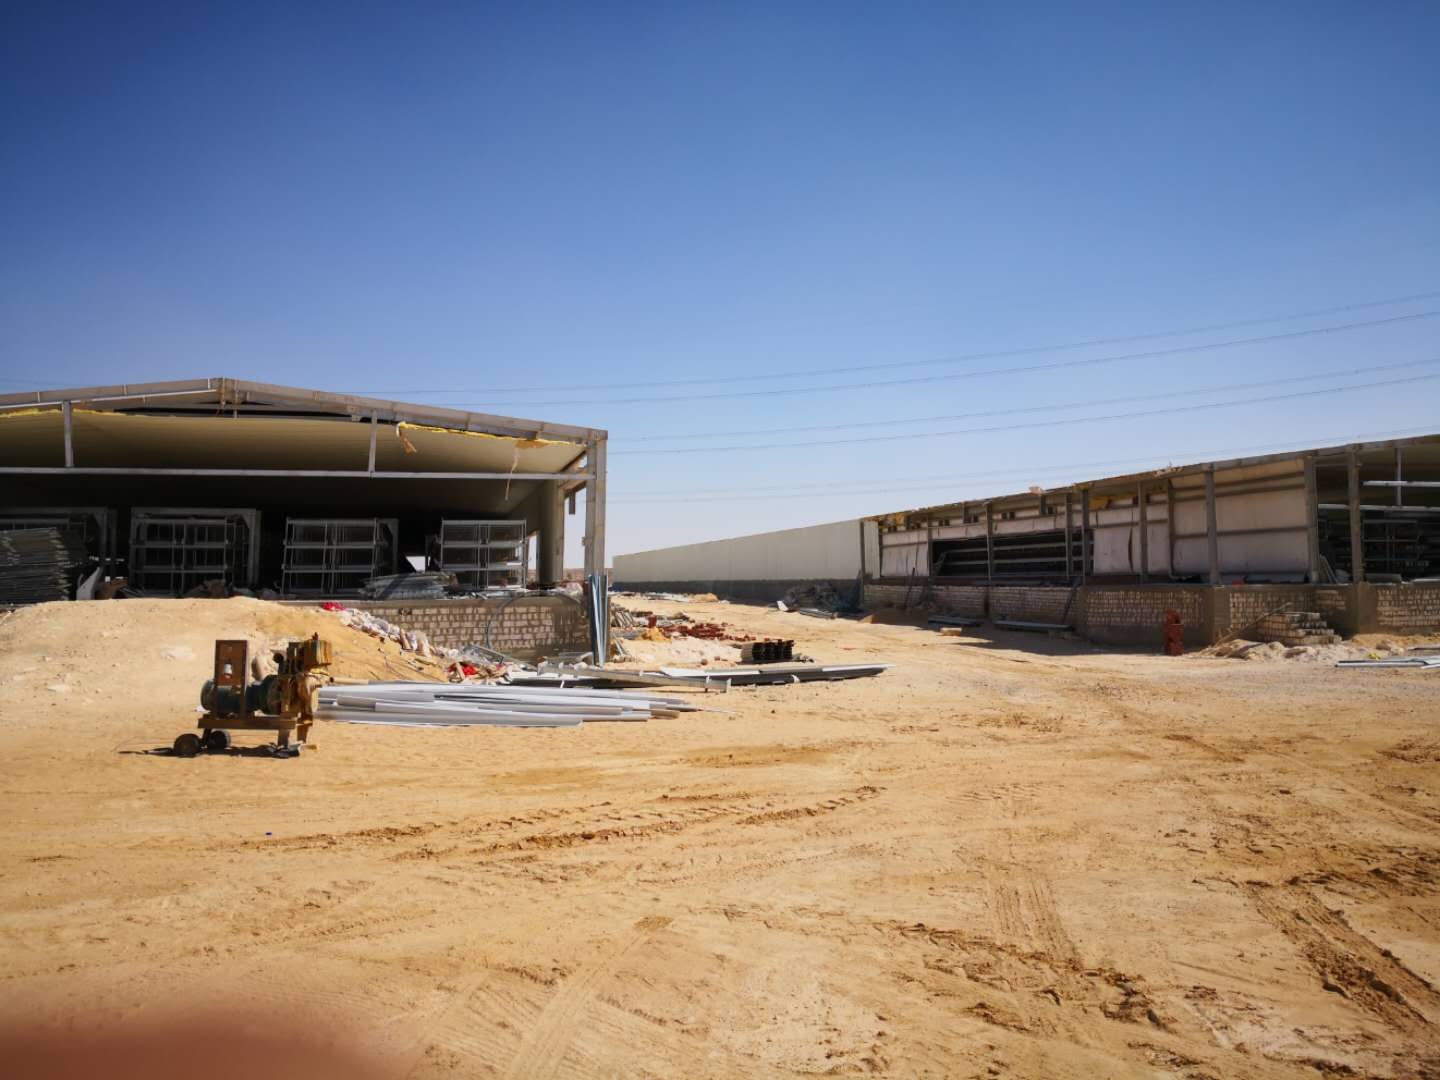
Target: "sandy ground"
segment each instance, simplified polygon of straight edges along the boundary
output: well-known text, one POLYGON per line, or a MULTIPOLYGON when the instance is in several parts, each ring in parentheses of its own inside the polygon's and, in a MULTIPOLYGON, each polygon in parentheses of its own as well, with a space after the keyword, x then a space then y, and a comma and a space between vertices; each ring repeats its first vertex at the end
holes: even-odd
MULTIPOLYGON (((127 601, 0 619, 0 976, 11 1021, 79 1031, 208 1007, 333 1033, 393 1077, 769 1076, 858 1073, 971 1077, 1275 1077, 1440 1075, 1440 672, 1339 670, 1323 665, 1129 655, 1022 635, 946 637, 916 627, 829 622, 739 605, 645 603, 789 639, 822 661, 890 660, 897 668, 874 680, 732 691, 706 699, 720 711, 640 724, 592 724, 578 730, 400 729, 322 724, 316 752, 282 761, 242 753, 189 760, 145 754, 187 728, 215 635, 282 632, 245 601, 191 601, 162 605, 127 601)), ((343 640, 341 665, 349 672, 407 662, 376 642, 343 640)), ((289 611, 283 633, 334 625, 318 612, 289 611)))

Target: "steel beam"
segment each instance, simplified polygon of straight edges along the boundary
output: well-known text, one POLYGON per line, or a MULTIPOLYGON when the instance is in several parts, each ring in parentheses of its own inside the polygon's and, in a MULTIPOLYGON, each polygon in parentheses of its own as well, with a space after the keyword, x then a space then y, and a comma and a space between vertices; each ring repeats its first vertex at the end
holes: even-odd
POLYGON ((0 466, 0 475, 121 475, 278 478, 395 479, 418 480, 504 480, 517 481, 589 479, 592 474, 495 472, 432 472, 340 470, 238 469, 208 468, 117 467, 0 466))

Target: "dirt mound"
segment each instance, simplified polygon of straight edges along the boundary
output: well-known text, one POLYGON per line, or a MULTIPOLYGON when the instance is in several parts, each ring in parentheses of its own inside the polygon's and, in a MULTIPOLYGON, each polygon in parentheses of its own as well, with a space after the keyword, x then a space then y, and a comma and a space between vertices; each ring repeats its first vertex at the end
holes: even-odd
POLYGON ((63 703, 69 713, 120 698, 153 702, 157 711, 188 710, 198 702, 199 688, 212 670, 214 640, 224 638, 249 640, 253 656, 282 641, 319 633, 334 645, 336 661, 330 670, 336 677, 370 679, 443 679, 440 665, 401 651, 399 646, 344 626, 335 615, 318 608, 291 606, 240 597, 223 600, 171 599, 44 603, 21 609, 0 618, 0 725, 24 726, 38 717, 45 721, 54 707, 63 703))

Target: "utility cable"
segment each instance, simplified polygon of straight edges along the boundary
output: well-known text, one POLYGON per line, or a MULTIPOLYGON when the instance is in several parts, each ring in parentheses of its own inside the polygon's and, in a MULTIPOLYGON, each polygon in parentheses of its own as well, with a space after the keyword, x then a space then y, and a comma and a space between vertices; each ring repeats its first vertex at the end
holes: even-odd
MULTIPOLYGON (((868 382, 773 388, 764 390, 609 399, 564 399, 523 402, 527 408, 572 405, 604 406, 649 404, 763 397, 870 389, 934 383, 999 375, 1010 375, 1089 366, 1210 351, 1232 347, 1309 337, 1433 318, 1440 314, 1440 308, 1421 312, 1366 321, 1347 323, 1287 332, 1156 350, 1007 367, 997 367, 957 373, 868 382)), ((448 407, 467 408, 489 407, 493 402, 451 402, 448 407)))
MULTIPOLYGON (((689 386, 713 383, 746 382, 912 368, 1132 343, 1186 335, 1215 332, 1362 310, 1432 299, 1440 296, 1440 289, 1378 300, 1357 302, 1285 314, 1137 334, 1106 337, 1070 342, 963 354, 926 360, 885 362, 844 367, 826 367, 783 372, 764 372, 747 375, 729 375, 682 379, 648 380, 639 382, 568 385, 571 390, 599 390, 644 389, 659 386, 689 386)), ((524 394, 550 388, 531 387, 491 387, 469 390, 457 388, 390 391, 361 391, 362 395, 487 393, 500 394, 524 394)))
MULTIPOLYGON (((904 491, 928 491, 960 481, 994 479, 1011 476, 1030 477, 1044 473, 1061 473, 1150 463, 1159 459, 1159 455, 1145 456, 965 473, 932 474, 871 481, 856 487, 832 484, 795 486, 775 485, 744 488, 696 488, 670 489, 678 494, 671 495, 662 490, 639 491, 628 495, 621 491, 608 495, 607 503, 659 504, 722 501, 740 501, 883 494, 904 491), (726 494, 730 492, 765 492, 761 494, 726 494)), ((1190 462, 1224 459, 1235 455, 1292 451, 1298 454, 1319 444, 1323 447, 1344 445, 1351 442, 1379 440, 1433 434, 1434 426, 1416 428, 1316 437, 1307 446, 1298 448, 1291 442, 1175 452, 1169 456, 1170 463, 1179 455, 1190 462)), ((940 505, 950 505, 961 500, 950 499, 940 505)))
MULTIPOLYGON (((967 413, 815 425, 668 434, 641 435, 618 439, 612 434, 610 444, 795 433, 857 429, 980 418, 1158 400, 1174 397, 1234 392, 1295 383, 1299 375, 1270 380, 1159 392, 1150 394, 971 412, 967 413)), ((1320 372, 1305 372, 1304 379, 1317 380, 1440 364, 1440 358, 1320 372)))
POLYGON ((1353 384, 1337 387, 1159 409, 1141 410, 1104 415, 1054 419, 1014 424, 935 431, 796 442, 671 448, 647 450, 614 450, 611 455, 664 455, 788 449, 914 440, 1065 426, 1195 412, 1264 403, 1313 397, 1331 394, 1429 381, 1440 378, 1440 373, 1353 384))

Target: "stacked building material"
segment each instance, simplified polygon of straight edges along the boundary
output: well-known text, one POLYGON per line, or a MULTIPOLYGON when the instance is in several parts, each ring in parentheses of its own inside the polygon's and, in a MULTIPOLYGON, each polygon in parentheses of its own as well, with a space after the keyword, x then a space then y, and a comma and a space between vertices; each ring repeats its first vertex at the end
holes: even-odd
POLYGON ((793 660, 794 641, 774 639, 746 643, 741 646, 741 663, 764 664, 789 661, 793 660))
POLYGON ((86 556, 83 543, 74 533, 55 528, 40 528, 0 532, 0 603, 18 604, 70 599, 73 593, 75 571, 84 564, 86 556))
POLYGON ((514 727, 575 727, 586 721, 644 721, 656 717, 671 717, 697 707, 683 700, 636 692, 553 686, 535 688, 501 684, 484 685, 405 682, 387 682, 349 686, 337 685, 321 689, 319 717, 349 722, 409 726, 488 725, 514 727))
POLYGON ((510 673, 510 685, 530 687, 561 686, 585 687, 594 686, 692 686, 699 689, 727 690, 732 686, 774 685, 818 681, 831 681, 880 675, 892 665, 886 664, 861 664, 829 665, 800 663, 762 667, 685 669, 663 668, 657 671, 629 671, 591 666, 543 663, 538 674, 510 673))
POLYGON ((361 596, 370 599, 432 599, 445 597, 450 589, 459 587, 455 575, 444 571, 410 572, 377 576, 367 579, 359 589, 361 596))

